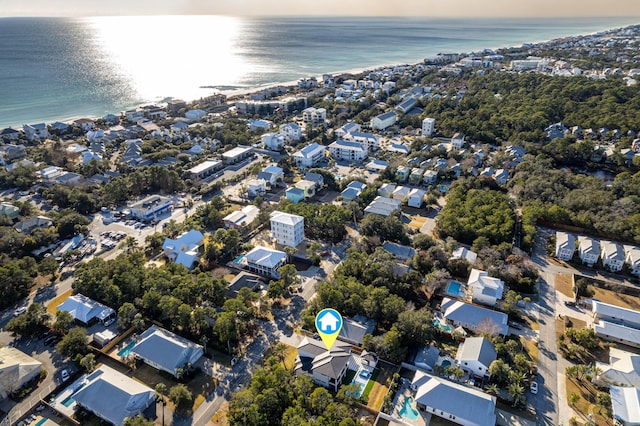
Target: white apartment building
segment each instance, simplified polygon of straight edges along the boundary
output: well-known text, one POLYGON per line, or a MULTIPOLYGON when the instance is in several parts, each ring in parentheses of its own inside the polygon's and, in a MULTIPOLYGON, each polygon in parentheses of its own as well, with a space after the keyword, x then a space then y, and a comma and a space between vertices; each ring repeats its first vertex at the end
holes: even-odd
POLYGON ((397 119, 397 115, 394 111, 390 111, 379 115, 371 119, 371 124, 370 124, 373 129, 379 130, 383 130, 395 124, 397 119))
POLYGON ((347 141, 358 142, 366 146, 369 151, 375 151, 379 149, 379 138, 371 133, 356 131, 352 131, 345 134, 342 139, 347 141))
POLYGON ((278 211, 275 211, 270 214, 271 230, 272 237, 280 244, 295 248, 304 240, 304 217, 298 215, 290 214, 278 211))
POLYGON ((293 156, 294 160, 299 167, 307 168, 316 166, 318 163, 324 159, 325 146, 314 143, 309 145, 294 153, 293 156))
POLYGON ((362 161, 367 155, 368 150, 366 146, 358 142, 354 142, 342 140, 338 140, 329 145, 329 150, 333 158, 348 161, 362 161))
POLYGON ((310 107, 303 110, 302 114, 303 122, 306 124, 315 124, 324 122, 326 119, 326 109, 310 107))
POLYGON ((298 124, 294 123, 286 123, 279 126, 279 133, 283 136, 285 140, 290 141, 299 141, 302 137, 302 129, 298 124))
POLYGON ((433 118, 425 118, 422 122, 422 135, 425 136, 430 136, 434 133, 435 129, 435 119, 433 118))

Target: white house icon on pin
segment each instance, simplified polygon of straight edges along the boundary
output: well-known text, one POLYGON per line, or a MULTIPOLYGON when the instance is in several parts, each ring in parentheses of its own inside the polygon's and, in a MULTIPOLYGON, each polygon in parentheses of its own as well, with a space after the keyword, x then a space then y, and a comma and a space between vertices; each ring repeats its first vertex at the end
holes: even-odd
POLYGON ((340 323, 340 319, 337 316, 330 312, 325 313, 318 321, 320 325, 321 330, 326 333, 331 333, 337 331, 338 325, 340 323))

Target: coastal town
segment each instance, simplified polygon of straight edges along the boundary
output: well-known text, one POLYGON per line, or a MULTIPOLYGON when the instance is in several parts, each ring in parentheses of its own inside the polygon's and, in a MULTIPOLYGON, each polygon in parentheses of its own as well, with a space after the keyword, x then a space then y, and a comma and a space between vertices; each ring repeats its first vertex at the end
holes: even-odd
POLYGON ((640 25, 586 35, 472 53, 442 53, 416 64, 382 67, 358 73, 326 74, 242 94, 216 94, 194 101, 177 100, 69 122, 31 123, 0 130, 0 237, 1 264, 0 403, 3 425, 418 425, 628 425, 640 423, 640 371, 636 366, 640 351, 640 88, 640 25), (339 311, 343 322, 337 341, 328 349, 316 331, 315 316, 326 307, 339 311))

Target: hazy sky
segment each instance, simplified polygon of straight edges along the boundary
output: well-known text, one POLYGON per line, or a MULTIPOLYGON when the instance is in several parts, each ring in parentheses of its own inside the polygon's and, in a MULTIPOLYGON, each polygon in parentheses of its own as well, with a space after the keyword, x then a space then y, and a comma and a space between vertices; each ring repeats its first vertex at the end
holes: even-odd
POLYGON ((108 15, 187 14, 268 15, 338 15, 361 16, 423 16, 500 17, 577 16, 640 16, 640 0, 438 0, 239 0, 0 0, 0 16, 85 16, 108 15))

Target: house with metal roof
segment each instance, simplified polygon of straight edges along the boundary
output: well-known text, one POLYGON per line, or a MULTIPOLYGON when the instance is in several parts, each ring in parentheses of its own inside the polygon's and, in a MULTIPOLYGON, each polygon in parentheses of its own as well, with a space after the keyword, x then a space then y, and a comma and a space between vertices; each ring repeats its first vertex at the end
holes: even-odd
POLYGON ((476 377, 482 378, 490 376, 489 371, 490 364, 497 359, 497 354, 491 342, 483 337, 468 337, 459 347, 456 356, 456 364, 464 371, 476 377))
POLYGON ((85 377, 81 387, 70 397, 81 407, 109 423, 118 426, 122 425, 125 419, 137 416, 147 409, 150 405, 155 403, 156 394, 153 389, 103 364, 93 372, 85 377))
POLYGON ((397 119, 397 115, 394 111, 390 111, 379 115, 371 119, 370 126, 374 129, 379 130, 383 130, 395 124, 397 119))
POLYGON ((428 346, 424 346, 417 352, 415 357, 412 363, 417 367, 430 373, 436 365, 439 359, 440 355, 439 349, 434 346, 430 345, 428 346))
POLYGON ((316 166, 321 161, 325 158, 325 146, 319 144, 315 142, 297 151, 293 154, 293 158, 296 163, 299 167, 307 168, 316 166))
POLYGON ((452 323, 456 326, 460 326, 478 332, 486 332, 504 335, 508 335, 508 317, 505 313, 492 310, 445 297, 441 304, 441 310, 444 318, 452 323))
POLYGON ((640 389, 633 387, 610 386, 609 390, 610 392, 613 413, 613 417, 616 423, 627 426, 630 425, 640 425, 640 389))
POLYGON ((579 245, 579 253, 581 261, 587 266, 591 267, 597 262, 600 255, 600 246, 598 241, 588 237, 580 236, 578 237, 579 245))
POLYGON ((304 231, 304 218, 305 217, 278 211, 274 211, 270 215, 271 234, 278 244, 280 244, 295 248, 303 241, 305 236, 304 231))
POLYGON ((364 337, 367 334, 372 334, 375 329, 376 321, 363 316, 358 315, 351 318, 343 317, 343 325, 337 338, 343 341, 358 346, 362 346, 364 337))
POLYGON ((247 267, 250 271, 272 278, 279 279, 280 275, 277 270, 286 264, 288 257, 285 252, 260 246, 257 246, 250 251, 245 257, 247 267))
POLYGON ((25 384, 39 375, 42 369, 42 363, 21 351, 12 347, 5 346, 0 348, 0 401, 8 397, 10 393, 21 388, 25 384))
POLYGON ((431 414, 457 424, 469 426, 496 426, 496 397, 485 393, 475 387, 468 387, 421 371, 417 371, 410 387, 415 390, 415 401, 418 412, 425 416, 431 414))
POLYGON ((356 161, 358 162, 363 160, 367 157, 368 151, 368 147, 360 142, 341 140, 337 140, 329 145, 328 149, 333 157, 338 160, 351 161, 356 161))
POLYGON ((566 232, 556 231, 556 238, 555 253, 557 258, 564 261, 568 261, 572 259, 576 248, 575 241, 575 236, 566 232))
POLYGON ((463 259, 473 265, 477 258, 477 253, 474 252, 462 246, 460 246, 453 251, 450 259, 453 260, 463 259))
POLYGON ((631 271, 631 273, 637 276, 640 276, 640 247, 626 246, 626 252, 625 261, 629 267, 631 271))
POLYGON ((143 360, 147 364, 159 370, 165 371, 177 377, 180 376, 180 369, 184 369, 188 365, 194 366, 203 354, 203 347, 160 327, 153 325, 141 334, 135 345, 131 348, 131 353, 138 358, 143 360))
POLYGON ((609 241, 601 241, 600 246, 601 250, 600 257, 601 257, 603 266, 607 267, 611 272, 617 272, 621 270, 623 265, 625 261, 625 255, 624 250, 621 244, 609 241))
POLYGON ((229 214, 222 219, 223 223, 226 228, 230 228, 239 229, 251 225, 260 212, 259 208, 253 205, 249 205, 244 207, 240 210, 234 211, 229 214))
POLYGON ((495 306, 496 302, 502 298, 504 290, 504 282, 498 278, 490 277, 486 271, 482 271, 474 268, 471 271, 468 281, 467 286, 473 289, 473 295, 472 299, 474 302, 490 306, 495 306))
POLYGON ((115 310, 104 305, 81 294, 77 294, 67 298, 62 304, 58 305, 56 309, 60 311, 67 311, 74 319, 76 321, 86 325, 90 325, 99 321, 103 323, 113 318, 115 318, 116 314, 115 310))
POLYGON ((176 239, 166 238, 163 244, 162 248, 166 257, 171 261, 183 265, 188 269, 192 269, 196 263, 198 263, 201 250, 204 245, 204 236, 201 231, 191 230, 177 237, 176 239))
POLYGON ((630 327, 640 329, 640 311, 633 310, 594 300, 592 303, 592 312, 595 320, 601 320, 616 323, 630 327))
POLYGON ((383 243, 382 248, 386 251, 390 253, 395 257, 400 260, 405 261, 411 258, 415 255, 415 251, 412 247, 403 245, 387 241, 383 243))
POLYGON ((316 384, 323 386, 337 393, 337 391, 343 380, 346 375, 351 355, 351 344, 336 341, 329 351, 322 341, 304 337, 297 348, 298 352, 298 356, 296 360, 295 370, 296 374, 306 374, 310 376, 316 384))
POLYGON ((592 380, 601 385, 619 385, 640 388, 640 355, 619 349, 614 347, 609 347, 609 362, 605 363, 596 361, 596 366, 601 372, 592 380))
POLYGON ((286 190, 285 193, 286 198, 293 203, 296 204, 304 200, 305 198, 305 194, 304 190, 301 189, 296 187, 291 187, 286 190))

